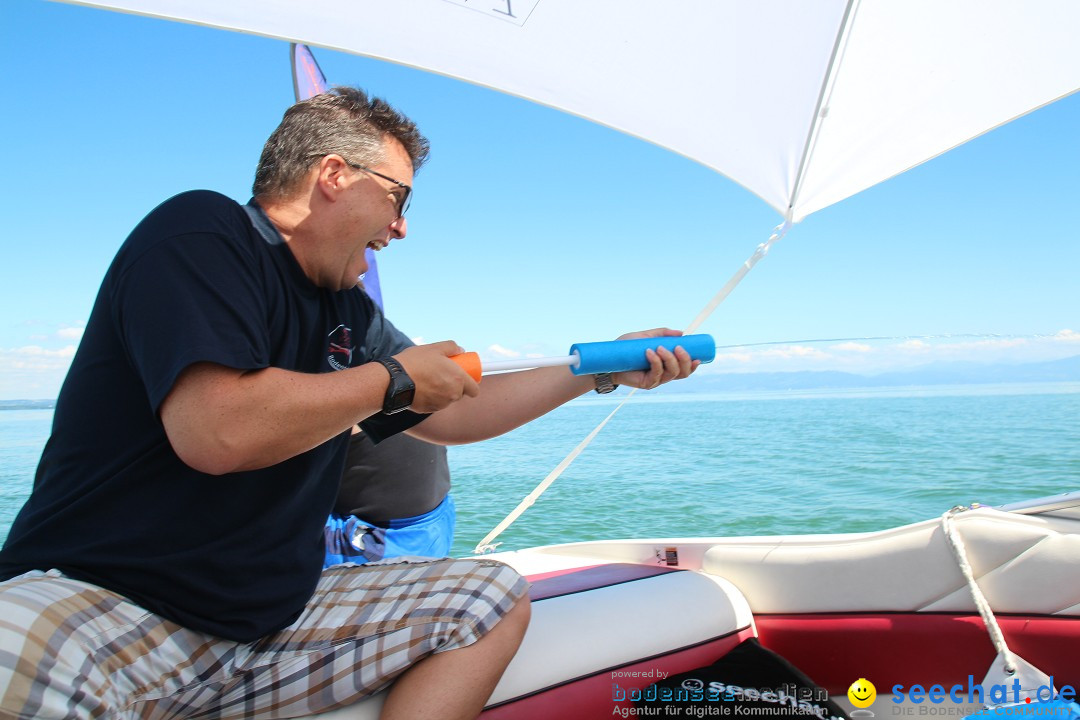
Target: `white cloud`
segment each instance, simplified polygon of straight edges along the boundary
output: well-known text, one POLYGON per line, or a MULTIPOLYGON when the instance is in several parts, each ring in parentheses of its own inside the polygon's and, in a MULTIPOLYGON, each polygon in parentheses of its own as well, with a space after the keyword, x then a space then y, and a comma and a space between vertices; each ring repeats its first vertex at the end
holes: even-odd
POLYGON ((71 345, 55 350, 51 350, 35 345, 30 345, 17 348, 0 348, 0 370, 5 365, 23 368, 52 366, 59 362, 66 366, 74 355, 77 346, 71 345))
POLYGON ((522 356, 522 353, 502 346, 497 344, 493 344, 487 347, 487 352, 494 356, 504 358, 517 358, 522 356))
POLYGON ((828 353, 816 348, 798 345, 771 348, 762 353, 767 357, 784 359, 793 358, 803 358, 824 359, 829 357, 828 353))
POLYGON ((85 328, 81 327, 64 327, 57 331, 56 335, 62 339, 77 340, 81 339, 84 332, 85 328))
POLYGON ((0 399, 48 399, 56 397, 76 350, 76 346, 72 345, 57 349, 48 349, 34 344, 16 348, 0 348, 0 399))
POLYGON ((748 347, 725 353, 718 353, 712 363, 701 368, 705 372, 780 372, 790 369, 802 370, 811 369, 818 369, 818 365, 833 359, 830 354, 820 349, 799 345, 760 348, 748 347))
POLYGON ((863 343, 849 342, 845 342, 836 345, 832 345, 829 349, 840 352, 868 353, 872 351, 872 347, 863 343))
POLYGON ((1077 332, 1070 329, 1064 329, 1053 335, 1051 339, 1056 342, 1073 343, 1080 343, 1080 333, 1077 332))
POLYGON ((745 352, 740 352, 718 353, 715 357, 714 364, 723 364, 725 363, 746 365, 754 360, 754 353, 747 351, 745 352))
POLYGON ((739 347, 717 355, 713 363, 702 368, 700 372, 711 373, 829 371, 840 371, 868 375, 909 370, 935 363, 959 362, 985 364, 992 363, 1015 364, 1056 360, 1076 354, 1080 333, 1066 329, 1052 335, 1035 335, 1002 337, 988 336, 971 338, 931 337, 873 341, 853 340, 816 345, 808 344, 751 346, 739 347))
POLYGON ((1026 348, 1031 343, 1025 338, 992 338, 985 340, 944 344, 937 347, 937 352, 951 358, 961 356, 968 356, 973 359, 987 358, 1001 353, 995 352, 1026 348))

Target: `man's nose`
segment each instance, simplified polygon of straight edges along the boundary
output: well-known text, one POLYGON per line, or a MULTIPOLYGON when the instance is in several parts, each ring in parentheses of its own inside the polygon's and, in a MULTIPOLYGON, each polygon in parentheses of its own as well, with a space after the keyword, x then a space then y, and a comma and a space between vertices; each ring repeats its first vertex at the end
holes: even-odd
POLYGON ((401 239, 405 237, 407 233, 407 221, 403 215, 391 223, 389 227, 392 238, 401 239))

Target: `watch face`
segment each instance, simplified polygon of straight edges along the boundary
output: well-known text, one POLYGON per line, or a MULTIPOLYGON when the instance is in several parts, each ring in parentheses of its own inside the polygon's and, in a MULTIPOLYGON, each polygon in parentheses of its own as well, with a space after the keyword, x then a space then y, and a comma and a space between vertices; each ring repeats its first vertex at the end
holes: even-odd
POLYGON ((393 394, 386 398, 384 405, 384 413, 391 414, 406 410, 411 404, 413 400, 415 392, 415 387, 410 378, 399 376, 395 376, 393 383, 394 389, 393 394))
POLYGON ((394 359, 380 360, 387 369, 391 377, 384 399, 383 410, 384 414, 392 414, 400 412, 408 408, 414 399, 415 391, 415 384, 400 365, 394 359))

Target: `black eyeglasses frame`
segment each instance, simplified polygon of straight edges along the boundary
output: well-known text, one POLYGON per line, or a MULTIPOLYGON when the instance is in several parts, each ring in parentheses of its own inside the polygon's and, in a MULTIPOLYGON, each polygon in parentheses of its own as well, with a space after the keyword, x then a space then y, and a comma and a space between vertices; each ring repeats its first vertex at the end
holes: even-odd
POLYGON ((396 179, 365 166, 346 160, 346 162, 350 167, 361 170, 370 174, 386 180, 401 188, 406 192, 398 204, 398 218, 403 218, 411 203, 412 191, 412 187, 396 179))

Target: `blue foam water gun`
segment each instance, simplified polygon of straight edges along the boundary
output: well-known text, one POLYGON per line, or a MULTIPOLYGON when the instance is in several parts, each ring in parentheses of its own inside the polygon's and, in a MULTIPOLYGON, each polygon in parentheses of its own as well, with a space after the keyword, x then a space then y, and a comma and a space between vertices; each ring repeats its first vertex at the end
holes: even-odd
POLYGON ((674 347, 681 346, 688 352, 692 360, 699 360, 704 363, 711 362, 715 357, 716 345, 712 336, 705 334, 669 337, 655 337, 573 344, 567 356, 481 362, 478 353, 464 353, 450 357, 456 362, 478 382, 484 373, 555 366, 568 366, 574 375, 606 373, 648 369, 649 365, 646 355, 646 349, 656 350, 661 347, 674 351, 674 347))

